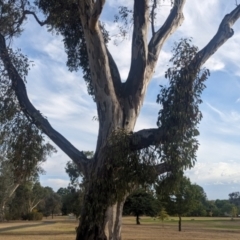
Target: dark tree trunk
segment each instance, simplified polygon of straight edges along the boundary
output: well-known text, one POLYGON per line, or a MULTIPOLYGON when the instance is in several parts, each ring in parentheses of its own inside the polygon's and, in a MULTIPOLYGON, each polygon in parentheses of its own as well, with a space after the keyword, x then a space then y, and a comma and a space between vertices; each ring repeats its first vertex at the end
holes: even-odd
MULTIPOLYGON (((111 191, 107 190, 108 188, 107 184, 104 184, 104 179, 107 179, 107 182, 111 183, 112 180, 106 177, 108 173, 104 165, 98 163, 104 162, 105 158, 101 159, 99 158, 96 164, 99 167, 93 166, 93 173, 90 174, 90 180, 88 184, 86 193, 84 198, 84 202, 79 224, 79 226, 77 229, 77 235, 76 240, 121 240, 122 211, 125 199, 124 199, 113 204, 108 201, 114 193, 111 193, 111 191)), ((95 154, 100 156, 103 154, 95 154)), ((101 147, 101 151, 103 151, 101 147)))
POLYGON ((140 216, 138 214, 136 217, 136 224, 139 225, 140 225, 140 216))
POLYGON ((179 222, 178 226, 178 230, 181 231, 181 215, 179 215, 179 220, 178 224, 179 222))
POLYGON ((80 220, 79 226, 77 229, 77 235, 76 240, 121 240, 122 211, 124 203, 124 201, 116 203, 112 206, 106 206, 105 200, 108 200, 100 197, 106 195, 98 189, 91 189, 96 191, 100 198, 94 198, 95 194, 91 194, 91 190, 85 197, 84 202, 84 208, 81 215, 80 220), (97 201, 97 205, 96 205, 94 201, 97 201))

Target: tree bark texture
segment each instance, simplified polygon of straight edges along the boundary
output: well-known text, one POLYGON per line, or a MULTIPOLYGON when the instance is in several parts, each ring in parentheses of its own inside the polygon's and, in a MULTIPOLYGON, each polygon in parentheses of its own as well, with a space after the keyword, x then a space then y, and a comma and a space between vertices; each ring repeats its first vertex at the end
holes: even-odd
MULTIPOLYGON (((150 41, 148 41, 149 7, 150 0, 134 0, 133 31, 131 58, 131 63, 128 77, 126 81, 122 83, 116 64, 106 46, 100 27, 99 18, 101 14, 105 1, 101 0, 89 1, 91 0, 83 0, 78 1, 79 15, 83 29, 85 39, 87 46, 89 65, 91 72, 91 78, 94 90, 99 122, 99 130, 97 144, 94 157, 93 159, 89 159, 80 151, 76 148, 59 133, 52 128, 47 119, 43 117, 39 111, 33 106, 29 100, 23 80, 20 76, 12 63, 8 54, 4 36, 0 32, 0 56, 6 70, 12 82, 12 86, 15 92, 24 113, 28 117, 59 147, 78 165, 79 169, 84 175, 87 181, 87 187, 86 194, 84 198, 84 204, 77 233, 76 240, 121 240, 121 231, 122 211, 124 199, 117 201, 114 203, 109 203, 108 198, 113 194, 102 182, 113 181, 108 176, 108 172, 105 165, 107 160, 106 156, 107 142, 112 132, 118 129, 123 129, 127 132, 133 132, 137 118, 140 112, 149 82, 153 75, 162 46, 167 39, 181 24, 183 20, 183 15, 182 11, 186 0, 175 0, 171 12, 162 26, 158 31, 154 30, 150 41)), ((197 55, 195 59, 190 63, 189 68, 198 68, 229 38, 234 34, 231 27, 240 16, 240 6, 237 6, 233 11, 224 18, 217 33, 209 43, 197 55)), ((131 144, 131 151, 138 150, 149 146, 158 144, 165 139, 164 129, 158 128, 153 129, 144 129, 133 134, 131 144)), ((164 163, 160 163, 156 169, 159 174, 169 171, 170 167, 164 163)), ((181 226, 181 217, 179 220, 179 229, 181 226)))

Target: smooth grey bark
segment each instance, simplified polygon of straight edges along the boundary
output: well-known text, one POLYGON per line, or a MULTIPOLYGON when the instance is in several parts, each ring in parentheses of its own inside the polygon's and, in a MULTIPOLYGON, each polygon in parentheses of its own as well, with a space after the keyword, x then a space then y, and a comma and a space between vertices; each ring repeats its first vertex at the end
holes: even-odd
MULTIPOLYGON (((11 80, 19 102, 25 114, 33 120, 39 128, 75 162, 88 180, 90 180, 85 198, 85 204, 91 204, 93 200, 93 193, 99 191, 94 184, 98 177, 104 177, 104 170, 103 168, 105 160, 106 141, 112 132, 118 128, 122 128, 129 132, 133 132, 136 121, 141 109, 148 84, 153 75, 162 46, 167 39, 181 24, 183 20, 183 16, 182 11, 186 0, 175 0, 171 12, 162 27, 157 31, 153 30, 153 35, 147 45, 148 21, 148 0, 134 0, 134 19, 133 40, 131 62, 129 74, 125 83, 121 83, 119 73, 116 64, 106 46, 99 25, 99 20, 105 1, 99 0, 94 1, 88 0, 81 0, 79 3, 79 16, 84 27, 84 34, 86 41, 91 73, 94 89, 99 121, 99 134, 94 158, 91 160, 86 158, 82 152, 77 149, 60 134, 52 128, 49 123, 31 103, 28 98, 24 83, 14 67, 6 50, 6 46, 4 36, 0 34, 0 56, 11 80), (95 176, 91 180, 89 176, 95 176)), ((121 240, 121 219, 122 209, 124 200, 113 205, 101 209, 104 215, 101 222, 89 222, 89 217, 100 213, 96 212, 89 213, 85 207, 83 210, 80 223, 77 232, 77 240, 92 240, 96 239, 103 240, 121 240)), ((210 56, 229 38, 234 34, 231 28, 240 15, 240 6, 237 6, 232 12, 225 16, 221 24, 217 33, 205 48, 201 50, 189 65, 189 68, 195 69, 201 67, 210 56)), ((130 138, 132 151, 161 143, 166 138, 164 129, 146 129, 136 132, 130 138)), ((163 163, 155 166, 159 174, 172 170, 170 165, 163 163)))

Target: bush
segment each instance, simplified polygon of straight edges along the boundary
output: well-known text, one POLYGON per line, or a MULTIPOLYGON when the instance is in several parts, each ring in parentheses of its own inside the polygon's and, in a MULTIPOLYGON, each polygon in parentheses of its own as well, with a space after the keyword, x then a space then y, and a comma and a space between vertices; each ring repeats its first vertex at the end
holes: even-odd
POLYGON ((43 214, 39 212, 32 212, 30 213, 29 213, 23 216, 22 217, 23 220, 35 221, 39 221, 42 220, 43 216, 43 214))

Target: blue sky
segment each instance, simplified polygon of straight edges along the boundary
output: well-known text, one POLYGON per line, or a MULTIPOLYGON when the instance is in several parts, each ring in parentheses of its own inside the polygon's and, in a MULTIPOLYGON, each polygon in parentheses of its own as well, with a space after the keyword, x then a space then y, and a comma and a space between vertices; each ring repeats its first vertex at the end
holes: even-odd
MULTIPOLYGON (((209 199, 227 199, 229 193, 240 190, 240 19, 233 27, 235 35, 221 47, 205 65, 212 73, 206 83, 207 87, 202 96, 203 102, 201 108, 203 115, 203 119, 199 127, 201 134, 199 138, 200 146, 198 153, 198 160, 194 168, 185 173, 192 181, 202 186, 206 192, 209 199)), ((25 30, 21 37, 14 41, 14 47, 21 48, 23 53, 27 54, 34 63, 28 77, 27 89, 30 98, 33 103, 49 120, 53 127, 57 130, 81 150, 94 150, 98 131, 98 122, 93 120, 93 116, 97 116, 95 105, 88 93, 80 71, 71 73, 66 68, 66 56, 61 37, 47 32, 45 28, 38 26, 33 18, 29 18, 25 26, 25 30)), ((171 48, 174 42, 183 37, 193 37, 193 41, 200 49, 206 45, 216 32, 223 17, 235 7, 235 0, 201 0, 187 0, 184 10, 185 19, 182 25, 165 44, 159 59, 154 77, 149 87, 141 113, 134 130, 156 126, 157 114, 160 106, 156 104, 156 97, 159 91, 159 85, 165 82, 163 75, 167 67, 168 61, 171 56, 171 48)), ((53 187, 56 191, 59 187, 67 187, 69 180, 64 170, 68 157, 59 149, 56 154, 49 158, 43 166, 47 173, 40 178, 42 185, 53 187)), ((127 77, 129 67, 131 47, 131 34, 116 47, 112 40, 109 44, 109 48, 117 63, 123 80, 127 77)), ((102 15, 108 29, 112 35, 117 33, 116 25, 111 20, 118 4, 132 5, 132 1, 126 0, 108 0, 102 15)), ((156 23, 160 26, 170 11, 170 3, 166 0, 164 4, 159 10, 159 16, 156 23)))

